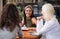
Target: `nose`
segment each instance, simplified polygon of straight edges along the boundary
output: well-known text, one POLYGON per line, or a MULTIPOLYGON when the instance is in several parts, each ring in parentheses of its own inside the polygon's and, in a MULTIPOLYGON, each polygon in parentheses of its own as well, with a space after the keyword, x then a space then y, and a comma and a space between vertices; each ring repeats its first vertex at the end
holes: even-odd
POLYGON ((30 13, 30 11, 27 12, 30 13))
POLYGON ((28 9, 28 14, 30 12, 28 9))

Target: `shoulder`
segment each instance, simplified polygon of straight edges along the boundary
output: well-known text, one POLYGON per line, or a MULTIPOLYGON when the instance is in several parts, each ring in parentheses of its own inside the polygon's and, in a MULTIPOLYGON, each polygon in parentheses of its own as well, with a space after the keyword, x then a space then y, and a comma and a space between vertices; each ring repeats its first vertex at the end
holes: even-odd
POLYGON ((33 16, 32 20, 36 20, 35 16, 34 18, 33 16))
POLYGON ((55 26, 59 25, 58 20, 56 19, 52 19, 54 20, 50 20, 50 21, 45 23, 46 25, 51 26, 55 26))
POLYGON ((32 23, 35 24, 37 23, 37 19, 33 17, 32 19, 32 23))
POLYGON ((17 25, 13 31, 13 33, 17 33, 19 31, 19 27, 17 25))

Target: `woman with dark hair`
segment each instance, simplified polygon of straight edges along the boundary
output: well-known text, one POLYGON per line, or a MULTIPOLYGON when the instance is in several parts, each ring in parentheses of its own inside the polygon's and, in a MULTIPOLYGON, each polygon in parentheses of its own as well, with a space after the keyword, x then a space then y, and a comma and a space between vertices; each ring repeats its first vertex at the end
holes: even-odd
MULTIPOLYGON (((18 11, 15 5, 13 4, 7 4, 3 7, 3 11, 1 17, 0 30, 0 39, 16 39, 16 33, 18 33, 19 29, 20 28, 21 31, 21 28, 19 25, 20 22, 19 17, 18 11)), ((21 35, 22 37, 22 33, 20 30, 21 35)))
POLYGON ((27 5, 26 7, 25 5, 24 12, 24 17, 22 21, 22 25, 26 25, 28 27, 34 27, 36 24, 36 19, 33 14, 33 9, 31 5, 27 5))

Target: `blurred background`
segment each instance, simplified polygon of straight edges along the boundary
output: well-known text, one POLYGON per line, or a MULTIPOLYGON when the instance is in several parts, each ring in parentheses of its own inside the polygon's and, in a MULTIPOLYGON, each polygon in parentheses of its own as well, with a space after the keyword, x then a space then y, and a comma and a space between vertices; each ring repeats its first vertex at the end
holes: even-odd
POLYGON ((20 20, 22 20, 23 14, 23 8, 27 5, 32 5, 34 13, 34 16, 37 17, 41 15, 41 8, 43 4, 47 3, 51 3, 54 7, 56 11, 55 13, 56 17, 60 20, 60 0, 0 0, 0 18, 1 16, 3 6, 7 3, 12 3, 16 4, 17 8, 19 12, 20 18, 20 20))

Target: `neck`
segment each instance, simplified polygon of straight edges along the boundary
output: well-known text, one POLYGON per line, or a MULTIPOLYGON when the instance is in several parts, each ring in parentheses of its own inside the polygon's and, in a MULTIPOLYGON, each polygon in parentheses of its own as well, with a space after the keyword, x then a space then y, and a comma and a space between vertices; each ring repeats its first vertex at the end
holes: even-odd
POLYGON ((27 19, 30 19, 30 17, 27 17, 27 19))

